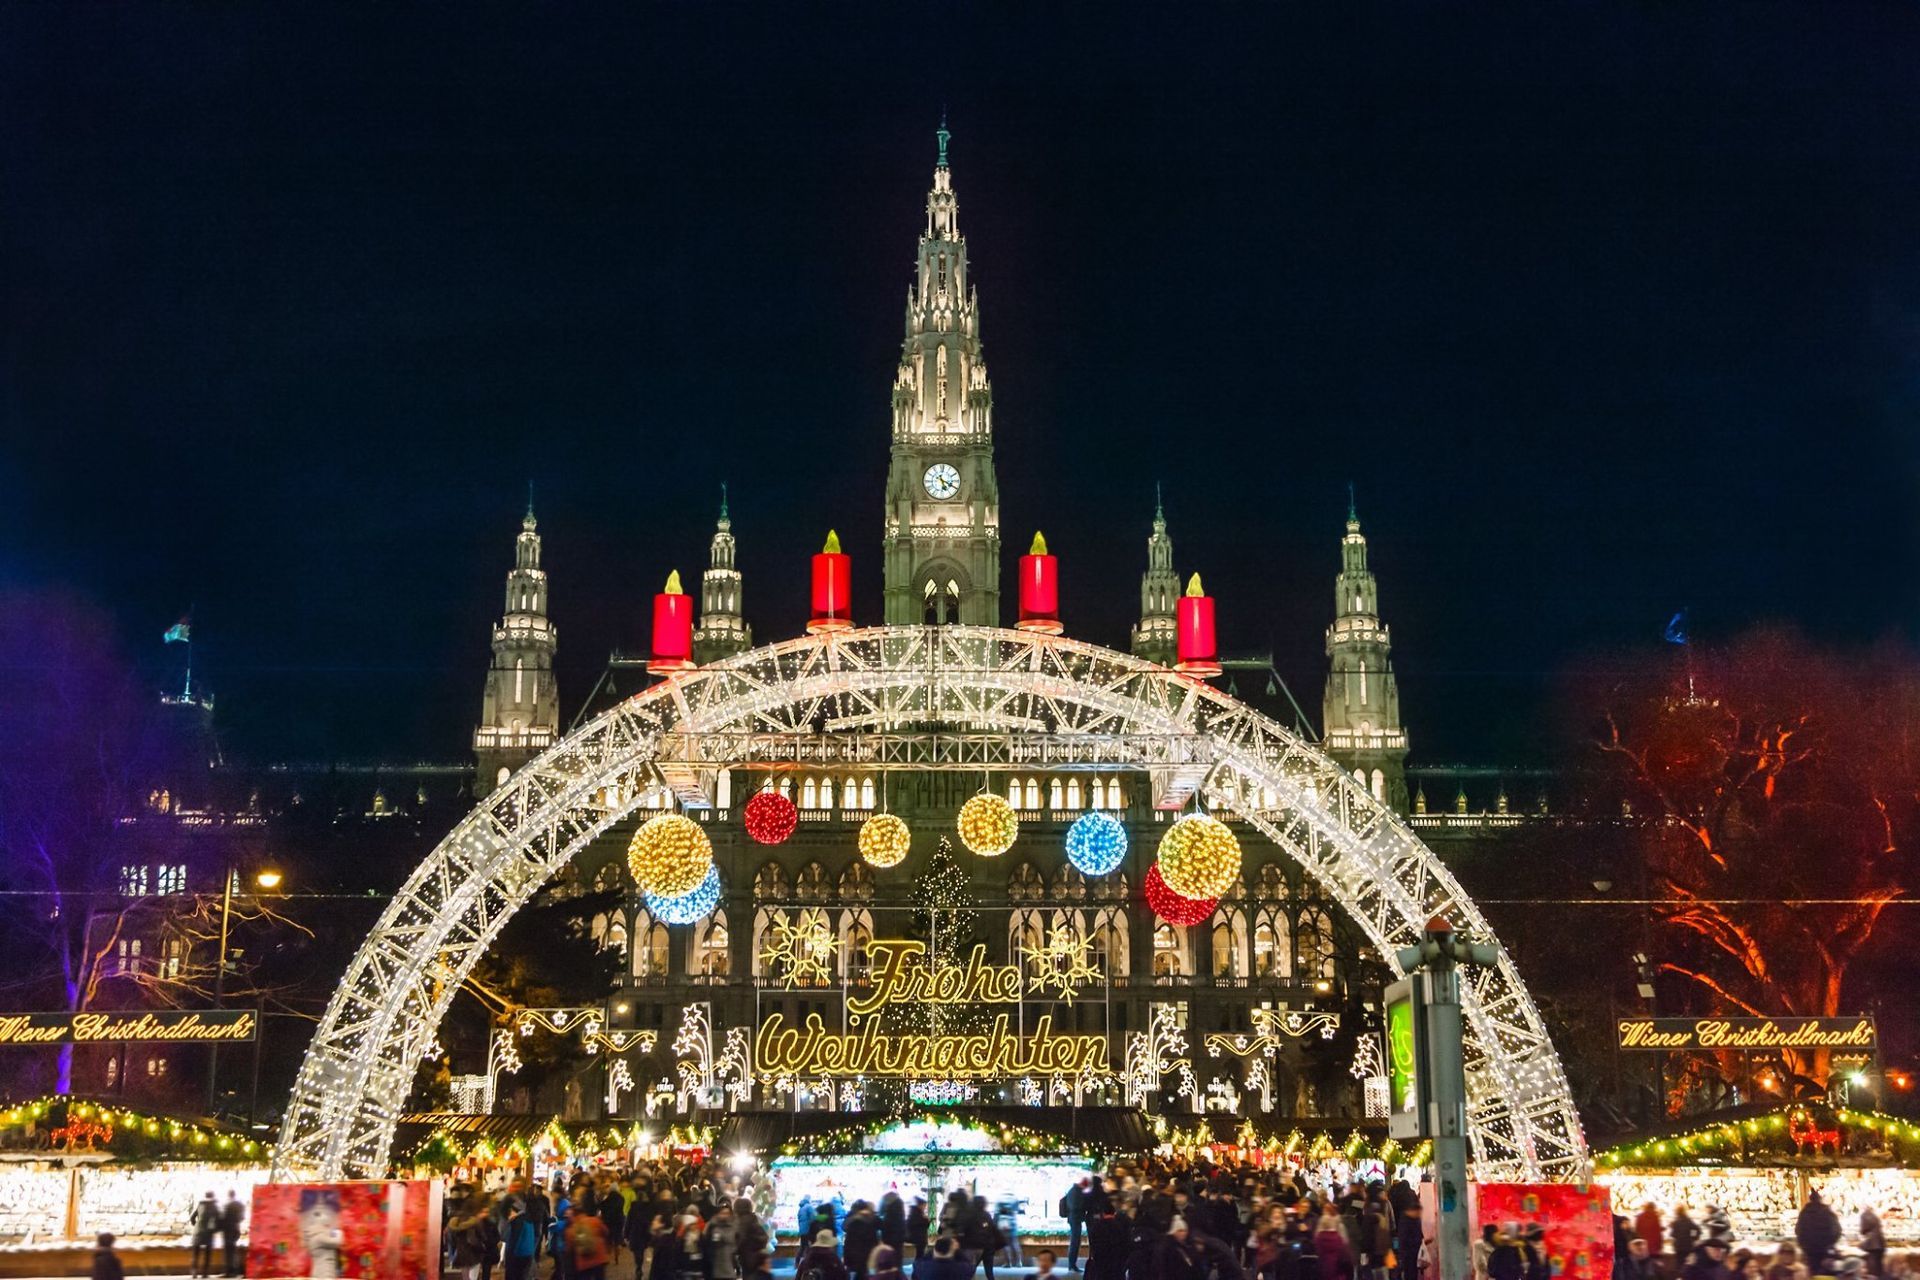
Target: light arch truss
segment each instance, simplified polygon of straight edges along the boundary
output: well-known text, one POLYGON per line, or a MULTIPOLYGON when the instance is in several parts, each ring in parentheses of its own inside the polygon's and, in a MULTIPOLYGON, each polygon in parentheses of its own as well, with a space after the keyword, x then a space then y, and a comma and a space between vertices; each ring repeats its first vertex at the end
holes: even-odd
MULTIPOLYGON (((1147 770, 1163 808, 1177 805, 1198 787, 1260 829, 1340 902, 1383 956, 1417 940, 1426 919, 1443 914, 1463 932, 1492 938, 1484 918, 1436 856, 1335 762, 1285 728, 1218 690, 1137 658, 1073 640, 998 628, 909 626, 864 629, 775 643, 681 675, 643 691, 566 736, 499 786, 430 853, 394 898, 354 959, 315 1033, 287 1109, 275 1163, 281 1177, 382 1177, 395 1126, 418 1065, 459 986, 506 920, 593 838, 632 812, 659 779, 697 806, 718 767, 772 759, 835 761, 848 755, 835 745, 865 738, 875 765, 954 767, 1000 763, 1126 765, 1147 770), (914 736, 923 746, 909 754, 899 744, 914 736)), ((1562 1068, 1533 1002, 1503 949, 1497 965, 1464 974, 1470 1126, 1481 1178, 1573 1177, 1586 1169, 1586 1148, 1562 1068)))

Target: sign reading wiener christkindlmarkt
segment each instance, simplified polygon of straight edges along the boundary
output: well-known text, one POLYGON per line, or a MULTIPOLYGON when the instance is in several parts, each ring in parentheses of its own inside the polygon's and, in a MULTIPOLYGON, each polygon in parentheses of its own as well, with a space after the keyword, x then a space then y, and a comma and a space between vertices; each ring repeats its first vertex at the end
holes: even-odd
POLYGON ((1618 1022, 1619 1046, 1624 1049, 1673 1051, 1771 1048, 1872 1050, 1876 1044, 1876 1026, 1870 1017, 1826 1017, 1711 1017, 1707 1018, 1651 1018, 1623 1019, 1618 1022))
POLYGON ((253 1009, 235 1010, 173 1010, 60 1013, 0 1013, 0 1046, 109 1042, 157 1043, 235 1043, 252 1041, 257 1033, 258 1015, 253 1009))
POLYGON ((1010 1015, 996 1014, 986 1028, 933 1035, 883 1028, 880 1013, 892 1005, 940 1006, 1019 1003, 1024 993, 1020 966, 987 964, 984 946, 975 946, 965 965, 927 965, 925 944, 915 940, 875 940, 868 945, 873 984, 846 999, 847 1031, 829 1030, 818 1013, 809 1013, 799 1026, 789 1025, 782 1013, 770 1015, 760 1027, 754 1041, 754 1069, 764 1077, 878 1076, 951 1078, 1015 1076, 1071 1076, 1110 1071, 1106 1036, 1054 1034, 1051 1014, 1033 1018, 1027 1035, 1015 1034, 1010 1015))

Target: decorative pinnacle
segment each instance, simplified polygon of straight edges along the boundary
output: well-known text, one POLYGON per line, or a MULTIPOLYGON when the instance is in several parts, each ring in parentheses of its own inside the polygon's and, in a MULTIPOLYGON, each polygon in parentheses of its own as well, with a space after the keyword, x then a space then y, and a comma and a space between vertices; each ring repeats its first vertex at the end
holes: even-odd
POLYGON ((1047 545, 1042 532, 1036 531, 1031 545, 1029 555, 1048 555, 1047 545))
POLYGON ((523 521, 523 530, 533 531, 537 526, 534 510, 534 483, 529 479, 528 488, 528 500, 527 509, 523 521))
POLYGON ((1156 490, 1156 503, 1155 520, 1164 520, 1164 514, 1162 494, 1162 484, 1156 480, 1155 492, 1156 490))
POLYGON ((680 595, 684 594, 679 574, 676 570, 671 570, 667 579, 663 593, 669 595, 680 595))
POLYGON ((837 531, 830 529, 823 546, 822 554, 841 554, 841 545, 837 535, 837 531))
POLYGON ((722 498, 719 513, 719 520, 724 521, 729 519, 728 502, 728 489, 726 481, 721 481, 722 498))
POLYGON ((1357 510, 1354 484, 1350 481, 1348 485, 1349 504, 1348 521, 1357 523, 1357 510))
POLYGON ((948 146, 951 135, 947 127, 946 109, 943 107, 940 126, 936 133, 938 149, 937 156, 937 168, 944 169, 948 168, 948 146))
POLYGON ((1191 575, 1184 594, 1189 597, 1200 597, 1205 595, 1202 585, 1200 575, 1196 572, 1191 575))

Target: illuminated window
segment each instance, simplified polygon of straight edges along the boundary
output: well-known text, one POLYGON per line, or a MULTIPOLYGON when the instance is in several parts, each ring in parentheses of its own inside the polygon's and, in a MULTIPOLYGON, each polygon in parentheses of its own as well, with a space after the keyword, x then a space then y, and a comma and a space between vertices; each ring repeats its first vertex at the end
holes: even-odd
POLYGON ((510 776, 510 769, 506 766, 502 766, 498 771, 496 777, 496 786, 504 785, 508 780, 510 776))
POLYGON ((1091 784, 1091 807, 1095 809, 1104 809, 1107 805, 1107 795, 1105 783, 1102 779, 1096 777, 1091 784))
POLYGON ((1030 778, 1025 782, 1025 803, 1024 807, 1030 810, 1037 810, 1040 806, 1040 789, 1038 780, 1030 778))
POLYGON ((1083 808, 1081 783, 1077 777, 1068 781, 1066 785, 1066 807, 1073 810, 1078 810, 1083 808))
POLYGON ((149 868, 143 865, 137 866, 123 865, 120 869, 120 893, 124 896, 145 896, 149 891, 149 868))
POLYGON ((516 659, 515 664, 514 697, 515 704, 524 701, 524 659, 516 659))
POLYGON ((1064 802, 1064 789, 1061 779, 1056 777, 1051 780, 1049 786, 1049 807, 1055 810, 1062 809, 1064 802))
POLYGON ((862 780, 860 788, 860 799, 859 808, 871 810, 875 807, 875 780, 870 776, 862 780))
POLYGON ((1332 921, 1325 911, 1312 909, 1301 913, 1295 937, 1296 951, 1298 959, 1295 972, 1300 978, 1308 980, 1331 980, 1335 975, 1335 944, 1332 921))
POLYGON ((162 895, 182 894, 186 892, 186 868, 184 864, 161 865, 156 870, 155 892, 162 895))
POLYGON ((629 938, 624 921, 616 916, 608 925, 605 933, 604 944, 607 949, 617 951, 623 959, 627 956, 629 938))
POLYGON ((1383 771, 1377 768, 1371 771, 1371 794, 1375 800, 1384 802, 1384 778, 1383 771))
POLYGON ((147 1058, 146 1063, 146 1072, 149 1077, 154 1078, 164 1077, 168 1071, 168 1059, 160 1057, 158 1058, 147 1058))
POLYGON ((649 912, 642 910, 636 914, 634 933, 638 945, 633 952, 633 976, 665 978, 670 968, 670 936, 666 926, 654 921, 649 912))
POLYGON ((810 777, 804 780, 802 787, 802 798, 800 807, 810 810, 816 809, 818 805, 817 785, 815 780, 810 777))
POLYGON ((1156 925, 1153 938, 1154 948, 1153 966, 1155 978, 1167 978, 1184 975, 1186 970, 1184 950, 1184 930, 1163 921, 1156 925))
POLYGON ((1110 781, 1108 792, 1108 808, 1117 810, 1125 807, 1125 801, 1123 797, 1121 782, 1118 777, 1110 781))
POLYGON ((856 809, 861 808, 859 787, 857 781, 849 777, 845 782, 843 790, 843 808, 850 809, 856 809))
POLYGON ((697 968, 700 974, 709 978, 726 978, 730 971, 729 935, 724 910, 717 910, 700 933, 697 952, 698 957, 697 968))
POLYGON ((1010 778, 1008 782, 1007 800, 1010 806, 1017 809, 1022 807, 1022 789, 1020 780, 1016 778, 1010 778))
POLYGON ((186 955, 186 944, 184 939, 170 938, 164 942, 161 969, 162 976, 171 979, 178 978, 184 967, 186 955))
POLYGON ((137 975, 141 967, 142 943, 140 939, 123 939, 118 940, 115 954, 116 972, 123 975, 137 975))

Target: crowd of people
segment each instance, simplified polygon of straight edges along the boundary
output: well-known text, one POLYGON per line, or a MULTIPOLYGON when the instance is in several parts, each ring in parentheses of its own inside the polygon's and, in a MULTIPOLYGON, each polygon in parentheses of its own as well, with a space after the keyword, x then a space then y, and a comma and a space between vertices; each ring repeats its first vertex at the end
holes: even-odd
MULTIPOLYGON (((1024 1253, 1014 1219, 967 1191, 953 1190, 936 1206, 890 1193, 875 1201, 801 1203, 794 1280, 993 1280, 996 1266, 1030 1266, 1040 1278, 1077 1273, 1089 1280, 1433 1280, 1431 1245, 1418 1191, 1404 1182, 1316 1186, 1301 1173, 1178 1159, 1121 1161, 1064 1189, 1057 1211, 1068 1225, 1063 1258, 1051 1247, 1024 1253)), ((465 1280, 490 1280, 497 1265, 507 1280, 531 1280, 543 1257, 552 1261, 550 1280, 605 1280, 607 1266, 630 1252, 635 1280, 756 1280, 771 1276, 775 1240, 750 1186, 713 1168, 666 1162, 628 1170, 556 1176, 550 1186, 517 1182, 494 1194, 473 1190, 449 1205, 446 1227, 448 1263, 465 1280)), ((1614 1280, 1810 1280, 1824 1276, 1920 1280, 1913 1255, 1887 1256, 1879 1218, 1868 1209, 1849 1246, 1837 1216, 1815 1194, 1800 1215, 1795 1241, 1756 1252, 1735 1240, 1726 1214, 1710 1207, 1697 1223, 1683 1207, 1667 1220, 1649 1203, 1633 1220, 1616 1214, 1614 1280)), ((1487 1223, 1471 1247, 1473 1280, 1552 1280, 1541 1224, 1487 1223)))

